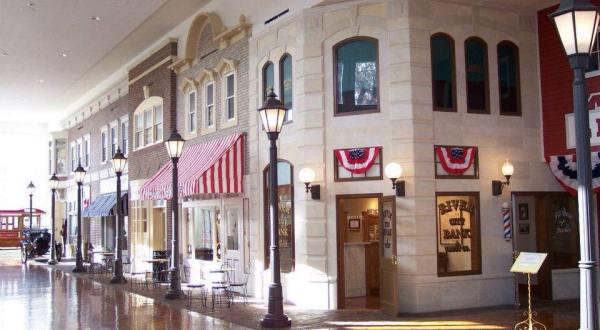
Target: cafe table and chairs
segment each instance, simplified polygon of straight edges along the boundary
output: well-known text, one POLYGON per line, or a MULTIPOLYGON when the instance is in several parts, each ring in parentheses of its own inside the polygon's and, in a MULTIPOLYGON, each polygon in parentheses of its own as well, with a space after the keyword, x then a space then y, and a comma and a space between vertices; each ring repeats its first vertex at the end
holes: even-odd
POLYGON ((155 258, 144 261, 147 263, 152 265, 152 271, 146 274, 146 285, 148 288, 148 282, 152 281, 153 288, 161 289, 163 284, 169 285, 168 278, 168 259, 164 258, 155 258), (153 266, 156 265, 156 267, 153 266))
POLYGON ((209 289, 211 293, 211 297, 212 309, 214 309, 216 305, 227 305, 227 307, 231 307, 231 292, 229 291, 228 272, 222 268, 221 269, 209 270, 209 289))

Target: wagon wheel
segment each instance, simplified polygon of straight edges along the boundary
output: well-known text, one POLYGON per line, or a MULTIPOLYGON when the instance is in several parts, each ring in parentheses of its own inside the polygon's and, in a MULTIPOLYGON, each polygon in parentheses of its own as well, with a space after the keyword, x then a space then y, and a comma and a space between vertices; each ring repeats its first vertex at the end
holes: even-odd
POLYGON ((21 245, 21 262, 24 264, 26 264, 28 257, 28 255, 27 250, 25 245, 21 245))

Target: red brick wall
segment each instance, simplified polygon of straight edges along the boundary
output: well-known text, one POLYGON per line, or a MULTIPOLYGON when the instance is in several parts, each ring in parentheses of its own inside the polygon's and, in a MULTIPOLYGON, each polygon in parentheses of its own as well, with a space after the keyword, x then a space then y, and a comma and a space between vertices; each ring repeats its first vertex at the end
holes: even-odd
MULTIPOLYGON (((561 44, 560 39, 552 21, 547 16, 557 8, 554 6, 538 12, 538 33, 542 106, 543 133, 544 153, 547 156, 551 155, 575 153, 575 149, 567 149, 566 144, 565 114, 573 112, 572 97, 572 72, 561 44)), ((600 76, 587 78, 589 93, 600 91, 600 76)), ((600 147, 594 147, 591 149, 600 151, 600 147)), ((600 4, 600 0, 593 3, 600 4)))

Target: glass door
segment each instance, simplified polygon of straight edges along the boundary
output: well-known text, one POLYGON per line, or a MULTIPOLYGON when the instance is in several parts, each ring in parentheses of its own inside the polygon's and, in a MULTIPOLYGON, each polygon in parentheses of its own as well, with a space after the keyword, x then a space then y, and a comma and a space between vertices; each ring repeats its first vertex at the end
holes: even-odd
POLYGON ((242 281, 244 276, 243 247, 242 240, 243 228, 241 203, 235 203, 237 204, 225 205, 224 210, 224 216, 223 227, 225 251, 223 260, 231 271, 229 272, 231 282, 238 282, 242 281))

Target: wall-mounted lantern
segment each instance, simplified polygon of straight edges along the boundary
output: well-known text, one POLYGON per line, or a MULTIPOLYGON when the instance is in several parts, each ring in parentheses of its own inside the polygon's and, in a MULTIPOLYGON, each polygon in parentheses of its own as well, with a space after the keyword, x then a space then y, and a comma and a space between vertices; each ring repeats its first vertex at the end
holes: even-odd
POLYGON ((492 192, 493 196, 496 196, 501 195, 504 187, 509 185, 511 176, 514 174, 514 167, 512 163, 507 159, 503 165, 501 170, 507 181, 503 182, 498 180, 493 180, 492 183, 492 192))
POLYGON ((306 188, 306 193, 310 192, 313 200, 320 200, 320 185, 311 184, 315 179, 316 175, 314 171, 310 168, 302 168, 299 173, 299 177, 300 181, 304 183, 306 188))
POLYGON ((386 176, 392 181, 393 187, 395 191, 395 195, 398 197, 405 197, 405 181, 400 179, 402 175, 403 170, 401 165, 397 163, 392 162, 387 165, 386 166, 384 171, 386 176))

